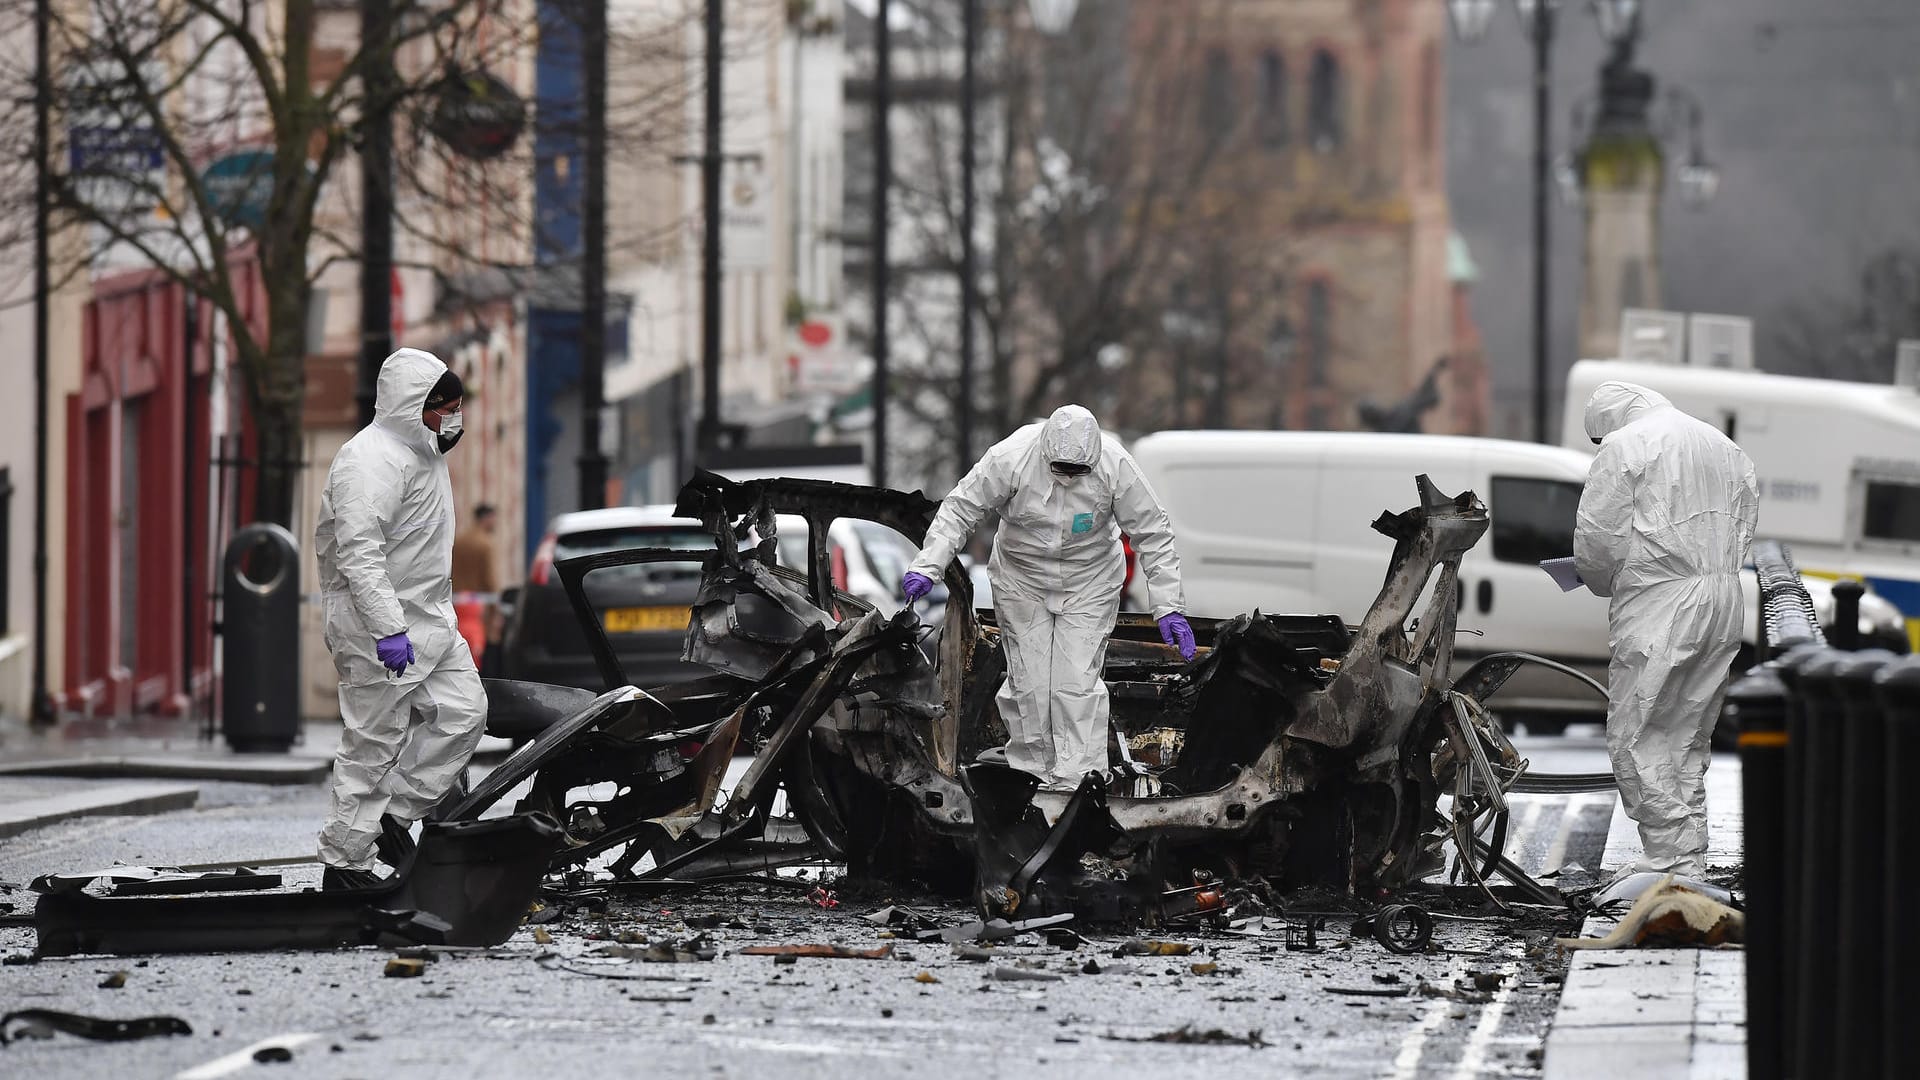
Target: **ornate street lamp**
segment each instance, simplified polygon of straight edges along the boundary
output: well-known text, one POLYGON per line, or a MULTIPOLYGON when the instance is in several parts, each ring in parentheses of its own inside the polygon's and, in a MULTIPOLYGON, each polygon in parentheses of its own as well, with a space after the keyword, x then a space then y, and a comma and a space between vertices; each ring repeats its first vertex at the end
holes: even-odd
POLYGON ((1497 0, 1446 0, 1446 6, 1456 38, 1463 42, 1478 41, 1485 33, 1497 9, 1497 0))
POLYGON ((1029 0, 1029 11, 1035 27, 1043 33, 1056 36, 1066 31, 1071 25, 1079 5, 1079 0, 1029 0))
POLYGON ((1602 37, 1610 44, 1638 35, 1641 10, 1640 0, 1589 0, 1602 37))

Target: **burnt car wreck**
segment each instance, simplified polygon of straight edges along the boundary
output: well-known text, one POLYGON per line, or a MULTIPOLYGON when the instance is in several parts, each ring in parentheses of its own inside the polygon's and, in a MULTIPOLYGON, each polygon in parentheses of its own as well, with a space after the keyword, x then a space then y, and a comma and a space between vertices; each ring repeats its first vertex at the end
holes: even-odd
MULTIPOLYGON (((702 521, 715 540, 690 617, 685 656, 714 674, 646 697, 642 723, 575 732, 503 767, 501 785, 534 776, 533 793, 517 809, 547 813, 563 824, 556 869, 572 869, 624 844, 598 879, 641 884, 748 871, 801 857, 795 842, 859 875, 909 882, 974 902, 984 918, 1035 918, 1070 912, 1094 921, 1149 922, 1218 907, 1232 882, 1285 891, 1305 886, 1368 898, 1404 889, 1446 864, 1479 885, 1498 873, 1538 902, 1560 902, 1502 860, 1508 792, 1607 787, 1610 777, 1535 778, 1480 703, 1531 657, 1501 653, 1450 680, 1459 558, 1487 531, 1487 510, 1471 492, 1449 498, 1418 477, 1418 506, 1374 522, 1395 546, 1376 602, 1353 627, 1339 616, 1249 613, 1230 620, 1192 620, 1202 651, 1190 665, 1160 641, 1149 616, 1122 614, 1110 640, 1104 673, 1112 694, 1111 775, 1070 793, 1038 791, 1032 778, 978 757, 1007 738, 992 701, 1004 667, 991 610, 976 610, 964 569, 948 566, 946 617, 930 631, 908 612, 888 618, 834 588, 825 536, 838 517, 878 522, 919 543, 938 506, 920 495, 798 479, 738 483, 702 472, 681 491, 679 514, 702 521), (797 518, 807 522, 804 567, 781 565, 779 528, 797 518), (727 757, 754 746, 757 756, 723 806, 713 806, 727 757), (771 813, 783 793, 787 816, 771 813)), ((557 565, 609 686, 626 681, 590 600, 590 576, 686 554, 635 549, 598 554, 557 565)))
POLYGON ((816 860, 972 902, 984 920, 1033 920, 1068 914, 1093 923, 1150 924, 1222 912, 1231 897, 1313 888, 1370 902, 1409 888, 1444 867, 1489 895, 1561 903, 1502 858, 1509 792, 1600 789, 1611 777, 1534 777, 1481 704, 1531 656, 1499 653, 1451 679, 1459 560, 1488 529, 1487 509, 1471 492, 1449 497, 1417 477, 1418 505, 1373 523, 1395 545, 1377 598, 1356 625, 1335 614, 1263 614, 1191 620, 1201 651, 1190 664, 1160 641, 1150 615, 1120 615, 1103 672, 1111 692, 1110 777, 1090 777, 1074 792, 1037 791, 1035 779, 979 756, 1007 740, 993 701, 1005 667, 991 610, 976 610, 969 578, 957 562, 945 569, 945 619, 929 630, 909 610, 890 617, 834 587, 827 531, 842 516, 877 523, 922 542, 938 505, 919 494, 796 479, 737 483, 703 471, 682 489, 677 510, 712 534, 683 654, 711 674, 650 692, 630 685, 594 602, 595 577, 692 557, 686 550, 632 549, 587 555, 555 564, 607 687, 604 693, 488 679, 490 732, 524 742, 472 790, 448 797, 414 851, 403 836, 383 840, 382 855, 401 871, 384 889, 339 893, 100 897, 59 882, 42 891, 36 916, 42 954, 337 946, 396 941, 493 944, 506 939, 536 894, 676 887, 816 860), (806 525, 804 566, 782 565, 781 527, 806 525), (748 751, 754 760, 723 798, 728 765, 748 751))

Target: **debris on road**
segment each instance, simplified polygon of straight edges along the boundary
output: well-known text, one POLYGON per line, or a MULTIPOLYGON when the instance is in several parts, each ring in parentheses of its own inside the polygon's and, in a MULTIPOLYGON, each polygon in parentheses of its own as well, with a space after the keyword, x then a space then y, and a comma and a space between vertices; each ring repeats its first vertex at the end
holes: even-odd
POLYGON ((128 1019, 109 1019, 44 1009, 27 1009, 10 1012, 0 1017, 0 1046, 19 1038, 48 1038, 54 1031, 96 1041, 130 1041, 160 1036, 191 1035, 193 1030, 187 1022, 176 1017, 162 1015, 128 1019), (16 1023, 24 1025, 10 1037, 8 1031, 16 1023))
POLYGON ((102 989, 122 989, 126 984, 129 974, 126 970, 116 970, 105 977, 97 986, 102 989))
POLYGON ((1330 986, 1325 988, 1328 993, 1344 996, 1394 998, 1409 996, 1412 992, 1411 988, 1403 986, 1345 987, 1330 986))
POLYGON ((711 961, 719 955, 717 949, 705 935, 681 940, 666 939, 647 942, 643 936, 638 939, 645 944, 607 944, 594 950, 592 956, 625 959, 651 963, 689 963, 711 961))
POLYGON ((1737 943, 1744 941, 1745 914, 1691 886, 1678 883, 1670 873, 1645 891, 1610 933, 1600 938, 1555 938, 1556 945, 1562 950, 1611 949, 1646 947, 1701 948, 1737 943))
POLYGON ((781 945, 753 946, 740 950, 741 955, 757 956, 825 958, 838 959, 887 959, 893 954, 893 947, 889 945, 869 950, 859 950, 831 944, 805 944, 801 945, 781 945))
POLYGON ((389 978, 412 978, 422 976, 426 969, 427 961, 418 958, 397 957, 387 960, 383 974, 389 978))
POLYGON ((1177 1029, 1145 1037, 1133 1037, 1109 1034, 1105 1037, 1111 1040, 1140 1043, 1156 1043, 1192 1045, 1239 1046, 1261 1048, 1270 1045, 1263 1040, 1261 1030, 1252 1030, 1243 1035, 1237 1034, 1220 1029, 1206 1029, 1196 1030, 1190 1025, 1183 1025, 1177 1029))
POLYGON ((1136 956, 1181 956, 1190 955, 1194 950, 1192 945, 1188 943, 1159 940, 1134 938, 1125 942, 1114 951, 1113 955, 1117 957, 1136 956))
POLYGON ((1026 981, 1047 982, 1064 981, 1064 976, 1054 973, 1007 966, 996 966, 993 972, 993 978, 999 981, 1026 981))
POLYGON ((1356 935, 1369 934, 1391 952, 1405 955, 1423 952, 1431 943, 1434 925, 1433 917, 1423 908, 1412 904, 1388 904, 1378 911, 1355 922, 1351 931, 1356 935))
POLYGON ((917 973, 914 977, 915 982, 927 985, 939 984, 940 980, 929 971, 924 970, 917 973))

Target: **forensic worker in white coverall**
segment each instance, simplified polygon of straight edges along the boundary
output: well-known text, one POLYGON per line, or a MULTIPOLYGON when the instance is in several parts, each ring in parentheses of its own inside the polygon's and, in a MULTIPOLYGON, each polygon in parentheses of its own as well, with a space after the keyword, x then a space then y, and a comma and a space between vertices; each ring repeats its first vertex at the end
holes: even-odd
POLYGON ((1103 437, 1095 417, 1086 408, 1071 404, 1056 410, 1046 422, 1027 425, 991 448, 944 499, 923 545, 901 584, 910 601, 922 597, 990 512, 1001 518, 989 567, 1007 672, 995 701, 1010 735, 1005 762, 1057 790, 1077 787, 1087 773, 1107 773, 1110 697, 1102 676, 1108 640, 1115 624, 1127 571, 1120 534, 1129 534, 1142 567, 1163 640, 1191 661, 1195 652, 1194 636, 1181 610, 1184 606, 1179 564, 1169 519, 1129 453, 1103 437))
POLYGON ((458 377, 429 352, 402 348, 387 358, 379 372, 375 421, 343 445, 331 464, 315 535, 325 610, 325 640, 339 676, 339 703, 344 727, 334 764, 330 811, 319 837, 324 889, 377 886, 375 845, 384 825, 391 835, 419 820, 456 784, 483 732, 487 710, 484 690, 452 605, 451 559, 456 521, 446 455, 462 433, 463 387, 458 377))
POLYGON ((1579 506, 1574 545, 1577 571, 1593 593, 1610 598, 1608 747, 1623 806, 1637 824, 1646 856, 1624 873, 1649 870, 1702 878, 1706 871, 1707 825, 1704 780, 1713 730, 1745 624, 1741 574, 1756 527, 1759 492, 1749 457, 1717 429, 1680 411, 1655 390, 1611 380, 1596 388, 1584 412, 1587 433, 1599 447, 1579 506))

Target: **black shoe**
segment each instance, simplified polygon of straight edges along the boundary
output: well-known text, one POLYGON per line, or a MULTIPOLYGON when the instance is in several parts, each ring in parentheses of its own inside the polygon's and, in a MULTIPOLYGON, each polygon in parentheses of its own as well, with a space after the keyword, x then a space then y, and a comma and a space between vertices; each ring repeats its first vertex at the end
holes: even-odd
POLYGON ((381 888, 387 884, 386 879, 381 878, 372 871, 326 866, 323 871, 321 882, 321 891, 365 890, 381 888))
POLYGON ((381 833, 375 843, 375 849, 381 860, 399 871, 407 866, 417 845, 410 832, 410 825, 389 814, 381 817, 381 833))

